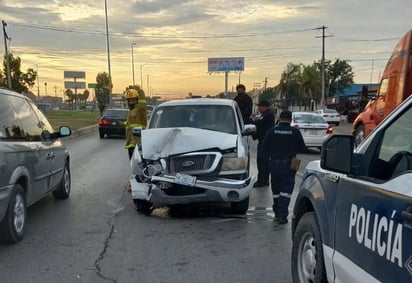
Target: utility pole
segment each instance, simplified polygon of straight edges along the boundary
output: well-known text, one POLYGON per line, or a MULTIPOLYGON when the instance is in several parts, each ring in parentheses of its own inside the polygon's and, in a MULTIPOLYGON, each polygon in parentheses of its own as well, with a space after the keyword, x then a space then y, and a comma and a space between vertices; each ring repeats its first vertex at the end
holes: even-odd
POLYGON ((370 79, 370 85, 372 82, 373 73, 374 65, 374 60, 372 60, 371 72, 370 79))
POLYGON ((143 89, 143 68, 144 64, 143 64, 141 65, 140 66, 140 84, 142 91, 143 89))
POLYGON ((264 84, 264 92, 266 90, 268 81, 269 78, 267 77, 265 77, 264 84))
POLYGON ((9 89, 13 90, 12 89, 12 85, 11 76, 9 57, 7 45, 7 40, 10 40, 6 32, 6 28, 7 24, 3 19, 2 21, 3 30, 5 49, 5 55, 6 65, 6 69, 8 84, 9 89))
POLYGON ((38 64, 36 64, 36 69, 37 85, 37 101, 39 104, 40 100, 40 90, 39 79, 38 68, 38 64))
POLYGON ((133 48, 135 44, 136 46, 136 43, 132 43, 131 45, 132 53, 132 72, 133 86, 135 86, 135 75, 134 60, 134 50, 133 48))
POLYGON ((328 27, 323 26, 316 29, 322 29, 322 56, 321 60, 322 70, 322 89, 321 104, 321 108, 324 109, 325 107, 325 66, 325 37, 333 37, 333 35, 325 36, 325 29, 328 27))
POLYGON ((107 52, 108 64, 109 83, 109 105, 112 105, 112 78, 111 73, 110 54, 109 36, 108 25, 108 13, 107 0, 105 0, 105 9, 106 35, 107 52))

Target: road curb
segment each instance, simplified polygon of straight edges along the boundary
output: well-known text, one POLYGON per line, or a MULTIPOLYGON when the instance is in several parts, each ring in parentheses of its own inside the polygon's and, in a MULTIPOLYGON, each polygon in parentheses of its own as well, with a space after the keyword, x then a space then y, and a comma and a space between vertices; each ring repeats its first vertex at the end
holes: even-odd
POLYGON ((92 125, 87 127, 81 128, 77 130, 72 131, 71 135, 67 137, 63 138, 63 140, 67 140, 73 138, 78 137, 85 134, 95 131, 97 131, 98 125, 92 125))

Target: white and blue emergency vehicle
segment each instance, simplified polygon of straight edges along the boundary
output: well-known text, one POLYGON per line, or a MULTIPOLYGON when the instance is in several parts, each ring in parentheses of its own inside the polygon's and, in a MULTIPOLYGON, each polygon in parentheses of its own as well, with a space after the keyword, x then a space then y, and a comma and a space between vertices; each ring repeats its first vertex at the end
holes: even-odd
POLYGON ((369 136, 355 149, 353 135, 332 135, 323 143, 320 160, 310 162, 305 169, 302 181, 293 210, 292 227, 293 246, 292 251, 292 274, 294 282, 412 282, 412 96, 410 96, 376 127, 369 136))

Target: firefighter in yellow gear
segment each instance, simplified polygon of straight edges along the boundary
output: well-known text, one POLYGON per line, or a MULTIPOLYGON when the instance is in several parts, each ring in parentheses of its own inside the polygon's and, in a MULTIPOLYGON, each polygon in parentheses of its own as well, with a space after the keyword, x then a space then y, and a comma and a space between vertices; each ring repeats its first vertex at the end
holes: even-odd
POLYGON ((141 137, 133 136, 132 131, 134 127, 140 127, 143 129, 145 129, 147 125, 147 112, 146 108, 147 100, 142 89, 139 94, 136 89, 129 89, 126 91, 125 98, 126 98, 129 110, 128 114, 127 119, 123 124, 125 126, 126 134, 126 142, 125 147, 128 151, 129 157, 130 160, 132 156, 135 148, 141 141, 141 137))

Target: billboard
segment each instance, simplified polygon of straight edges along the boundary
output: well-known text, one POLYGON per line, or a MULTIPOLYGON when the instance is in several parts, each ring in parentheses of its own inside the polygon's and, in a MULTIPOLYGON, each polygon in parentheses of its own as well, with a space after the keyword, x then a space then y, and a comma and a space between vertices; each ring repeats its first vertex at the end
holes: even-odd
POLYGON ((86 78, 85 73, 86 72, 78 71, 64 71, 64 78, 84 78, 82 79, 86 78))
POLYGON ((85 89, 86 87, 86 83, 84 82, 73 82, 65 81, 64 84, 65 88, 68 89, 85 89))
POLYGON ((214 72, 219 72, 240 71, 244 71, 244 57, 230 57, 228 58, 208 58, 208 71, 209 73, 214 72))

